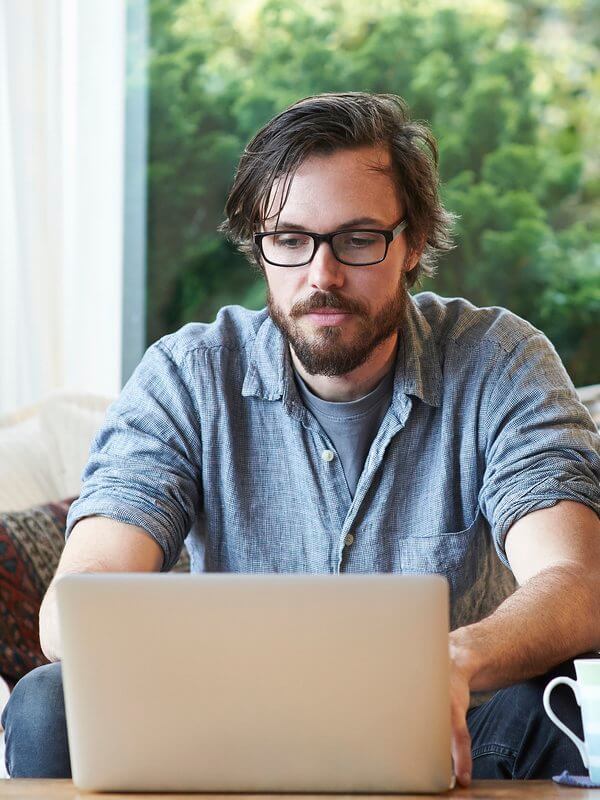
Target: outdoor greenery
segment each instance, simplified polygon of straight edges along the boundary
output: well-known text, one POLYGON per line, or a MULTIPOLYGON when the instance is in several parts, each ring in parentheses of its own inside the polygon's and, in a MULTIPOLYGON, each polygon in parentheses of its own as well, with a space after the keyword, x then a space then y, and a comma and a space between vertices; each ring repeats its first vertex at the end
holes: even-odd
POLYGON ((531 321, 552 339, 576 385, 600 382, 600 170, 592 152, 599 120, 598 41, 593 39, 595 1, 563 0, 550 6, 543 2, 402 2, 398 0, 259 0, 210 2, 206 0, 150 0, 151 19, 149 211, 148 216, 148 342, 192 320, 211 321, 221 306, 233 302, 257 309, 264 305, 264 283, 217 231, 228 189, 243 146, 268 119, 298 98, 324 91, 356 90, 400 93, 409 103, 414 118, 427 120, 440 144, 442 191, 447 207, 460 215, 456 228, 457 248, 441 259, 437 276, 422 286, 447 296, 463 296, 478 305, 502 305, 531 321))

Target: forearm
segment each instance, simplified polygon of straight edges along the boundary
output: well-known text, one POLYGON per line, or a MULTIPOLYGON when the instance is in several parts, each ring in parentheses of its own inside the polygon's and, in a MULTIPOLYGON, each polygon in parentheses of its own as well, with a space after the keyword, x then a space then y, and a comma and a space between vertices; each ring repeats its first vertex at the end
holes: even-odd
POLYGON ((42 651, 50 661, 59 661, 62 655, 55 584, 60 576, 71 573, 159 571, 163 562, 163 553, 159 546, 144 529, 107 518, 92 516, 79 521, 74 527, 64 549, 55 575, 47 591, 40 608, 39 621, 39 632, 42 651))
POLYGON ((544 673, 557 664, 586 651, 600 649, 600 581, 595 574, 584 575, 580 570, 562 565, 548 568, 533 576, 502 603, 494 613, 480 622, 455 630, 450 635, 450 655, 453 663, 467 674, 471 691, 491 691, 544 673))

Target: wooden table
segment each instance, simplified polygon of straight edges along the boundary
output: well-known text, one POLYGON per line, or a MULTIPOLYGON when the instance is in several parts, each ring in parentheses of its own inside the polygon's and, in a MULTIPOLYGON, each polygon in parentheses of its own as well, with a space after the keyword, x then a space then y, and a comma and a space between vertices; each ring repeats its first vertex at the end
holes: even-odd
POLYGON ((205 800, 272 800, 314 800, 318 798, 322 800, 375 800, 390 800, 393 796, 403 800, 425 800, 429 798, 459 798, 463 800, 541 800, 561 798, 571 800, 600 800, 600 789, 586 789, 560 786, 551 781, 474 781, 468 789, 458 788, 448 793, 433 795, 331 795, 302 794, 298 795, 256 794, 123 794, 101 793, 96 794, 79 792, 70 780, 49 780, 12 779, 0 781, 0 798, 4 797, 22 800, 84 800, 91 797, 101 800, 159 800, 164 797, 173 800, 191 800, 195 798, 205 800))

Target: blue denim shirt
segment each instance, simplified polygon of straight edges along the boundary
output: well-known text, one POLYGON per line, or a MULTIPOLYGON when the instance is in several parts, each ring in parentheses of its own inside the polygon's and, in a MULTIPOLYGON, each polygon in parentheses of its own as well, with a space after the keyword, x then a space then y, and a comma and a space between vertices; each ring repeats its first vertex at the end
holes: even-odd
POLYGON ((221 309, 214 324, 189 324, 153 344, 112 406, 93 442, 80 497, 70 506, 66 535, 83 516, 100 515, 143 527, 164 550, 164 571, 174 566, 186 536, 194 570, 245 572, 366 572, 441 573, 449 579, 452 629, 475 621, 490 613, 516 586, 503 548, 507 531, 521 516, 568 498, 600 511, 599 435, 548 339, 528 323, 502 308, 477 308, 462 299, 444 299, 430 292, 411 297, 399 342, 391 404, 372 444, 352 499, 338 458, 322 455, 333 446, 299 397, 286 344, 265 310, 253 312, 234 305, 221 309))

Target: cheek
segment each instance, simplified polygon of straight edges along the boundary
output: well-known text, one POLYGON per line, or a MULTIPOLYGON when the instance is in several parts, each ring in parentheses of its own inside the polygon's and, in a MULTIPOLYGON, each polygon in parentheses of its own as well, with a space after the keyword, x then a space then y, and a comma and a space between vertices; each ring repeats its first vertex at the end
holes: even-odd
POLYGON ((369 305, 373 309, 381 306, 389 302, 398 292, 400 277, 401 273, 394 272, 385 277, 381 276, 378 280, 368 282, 361 285, 359 290, 363 298, 369 305))
POLYGON ((372 275, 363 280, 357 281, 354 286, 355 290, 361 293, 364 298, 375 303, 381 298, 388 295, 391 290, 391 286, 389 280, 383 280, 380 276, 372 275))
POLYGON ((301 287, 302 285, 297 276, 291 275, 276 275, 272 274, 267 276, 270 293, 272 298, 278 306, 288 310, 301 295, 302 291, 301 287))

